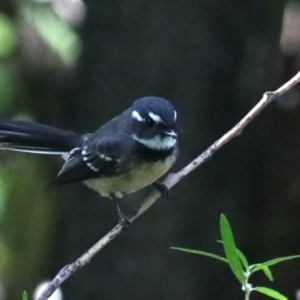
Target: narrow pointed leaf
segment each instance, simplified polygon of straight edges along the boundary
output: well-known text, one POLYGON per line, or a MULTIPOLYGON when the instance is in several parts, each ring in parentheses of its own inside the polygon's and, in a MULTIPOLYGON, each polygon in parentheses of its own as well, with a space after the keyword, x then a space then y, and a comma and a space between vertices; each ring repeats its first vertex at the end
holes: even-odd
POLYGON ((246 270, 248 269, 249 265, 249 264, 246 257, 240 250, 236 248, 237 254, 241 262, 245 269, 246 270))
POLYGON ((220 223, 221 235, 223 243, 224 249, 228 263, 232 271, 236 277, 240 282, 243 285, 245 282, 245 278, 243 269, 242 264, 239 257, 237 253, 237 249, 235 245, 234 239, 230 225, 225 215, 221 214, 220 223))
POLYGON ((289 256, 277 258, 271 260, 258 264, 257 265, 255 268, 253 268, 252 272, 255 272, 262 269, 264 267, 268 267, 282 262, 295 259, 300 258, 300 255, 292 255, 294 256, 289 256))
POLYGON ((266 267, 264 267, 261 269, 269 280, 272 281, 274 280, 273 277, 272 273, 270 269, 271 268, 269 268, 265 266, 266 267))
POLYGON ((28 300, 27 292, 25 291, 23 291, 22 300, 28 300))
POLYGON ((279 300, 288 300, 288 298, 283 295, 275 290, 265 287, 257 287, 253 289, 258 292, 259 292, 268 296, 271 298, 279 300))
POLYGON ((171 249, 180 251, 193 254, 205 256, 213 258, 221 261, 227 263, 227 259, 218 255, 211 253, 199 250, 194 250, 183 248, 175 247, 171 247, 171 249))
MULTIPOLYGON (((245 269, 246 270, 248 269, 249 265, 248 261, 246 257, 243 253, 242 251, 237 248, 236 247, 237 255, 238 255, 241 262, 245 269)), ((219 243, 224 244, 223 241, 219 240, 216 241, 219 243)))

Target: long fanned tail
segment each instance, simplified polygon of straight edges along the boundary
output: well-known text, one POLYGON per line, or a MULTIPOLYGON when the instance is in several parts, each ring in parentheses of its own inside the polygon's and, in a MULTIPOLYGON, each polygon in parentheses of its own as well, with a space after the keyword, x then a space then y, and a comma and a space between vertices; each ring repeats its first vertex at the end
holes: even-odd
POLYGON ((62 154, 68 152, 75 147, 79 139, 78 135, 72 132, 62 130, 47 126, 25 121, 4 121, 0 120, 0 150, 2 149, 25 152, 45 154, 62 154))

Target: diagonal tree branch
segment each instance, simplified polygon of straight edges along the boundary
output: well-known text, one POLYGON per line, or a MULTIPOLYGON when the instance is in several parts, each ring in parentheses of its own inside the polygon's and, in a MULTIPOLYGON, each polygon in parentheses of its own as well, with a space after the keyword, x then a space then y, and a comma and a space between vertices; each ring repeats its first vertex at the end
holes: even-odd
MULTIPOLYGON (((295 76, 275 91, 264 93, 262 98, 252 110, 232 128, 200 155, 190 163, 177 173, 169 174, 164 183, 169 189, 182 180, 189 174, 213 156, 214 153, 231 140, 242 133, 243 129, 259 114, 261 113, 263 109, 275 99, 279 97, 290 89, 300 81, 300 71, 295 76)), ((118 224, 108 233, 74 262, 62 268, 52 281, 50 283, 38 299, 39 300, 47 300, 58 287, 67 279, 79 269, 89 263, 93 256, 108 244, 122 232, 122 227, 118 224)), ((154 190, 146 199, 135 215, 129 220, 132 222, 134 221, 151 207, 161 196, 160 192, 154 190)))

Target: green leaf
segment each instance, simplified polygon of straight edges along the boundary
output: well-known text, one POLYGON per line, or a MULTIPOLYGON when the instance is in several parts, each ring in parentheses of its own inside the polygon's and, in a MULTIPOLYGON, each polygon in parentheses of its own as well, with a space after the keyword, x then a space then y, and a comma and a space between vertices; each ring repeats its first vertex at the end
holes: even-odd
POLYGON ((28 300, 27 292, 25 291, 23 291, 22 300, 28 300))
POLYGON ((269 267, 266 266, 261 269, 269 280, 272 281, 274 280, 272 274, 272 273, 269 267))
MULTIPOLYGON (((237 248, 236 247, 237 254, 245 269, 246 270, 248 269, 249 265, 248 261, 246 257, 243 253, 242 251, 237 248)), ((224 244, 223 241, 219 240, 216 241, 219 243, 224 244)))
POLYGON ((200 255, 210 257, 221 261, 226 263, 228 262, 227 259, 218 255, 211 253, 199 250, 195 250, 183 248, 175 247, 171 247, 171 249, 180 251, 188 253, 200 255))
POLYGON ((252 270, 252 272, 255 272, 264 268, 264 267, 268 267, 282 262, 284 261, 291 260, 295 259, 300 258, 300 255, 292 255, 294 256, 289 256, 277 258, 261 263, 256 265, 252 270))
POLYGON ((288 298, 283 295, 275 290, 265 287, 257 287, 252 290, 254 290, 261 293, 266 295, 270 297, 271 298, 279 300, 288 300, 288 298))
POLYGON ((241 262, 245 269, 246 270, 248 269, 249 265, 249 264, 246 257, 240 250, 236 248, 237 254, 241 262))
POLYGON ((235 245, 233 234, 229 223, 225 215, 221 214, 220 223, 221 236, 222 238, 224 249, 229 265, 232 271, 243 286, 245 282, 245 278, 243 268, 239 257, 237 253, 237 249, 235 245))

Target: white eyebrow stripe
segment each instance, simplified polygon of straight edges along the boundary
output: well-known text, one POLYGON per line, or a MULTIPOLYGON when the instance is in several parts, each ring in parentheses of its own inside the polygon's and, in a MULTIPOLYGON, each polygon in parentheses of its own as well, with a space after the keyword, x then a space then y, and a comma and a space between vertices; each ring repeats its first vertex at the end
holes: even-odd
POLYGON ((162 118, 158 115, 155 114, 151 112, 148 113, 148 114, 150 118, 152 118, 154 122, 159 123, 163 123, 162 118))
POLYGON ((141 121, 145 121, 146 120, 142 118, 140 114, 136 111, 132 111, 131 115, 132 117, 133 118, 141 122, 141 121))
POLYGON ((174 121, 176 121, 177 117, 177 113, 174 109, 174 121))

